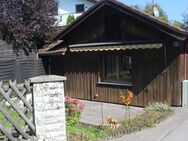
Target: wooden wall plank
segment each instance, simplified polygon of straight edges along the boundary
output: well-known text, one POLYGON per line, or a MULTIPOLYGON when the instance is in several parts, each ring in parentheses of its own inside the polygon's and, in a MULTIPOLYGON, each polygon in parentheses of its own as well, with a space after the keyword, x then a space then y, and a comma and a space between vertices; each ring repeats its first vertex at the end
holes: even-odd
POLYGON ((76 97, 81 99, 101 101, 116 103, 121 103, 119 97, 121 91, 125 95, 127 89, 131 90, 135 93, 134 99, 132 104, 139 106, 146 106, 149 102, 158 101, 167 102, 172 105, 178 106, 182 105, 179 99, 181 99, 181 93, 179 93, 179 85, 180 81, 179 66, 178 68, 179 62, 178 49, 175 49, 167 54, 167 65, 165 68, 164 55, 163 49, 156 49, 152 50, 136 50, 132 51, 134 63, 133 66, 133 81, 134 79, 133 87, 119 87, 102 85, 98 85, 99 77, 101 71, 99 65, 99 59, 101 55, 100 53, 75 53, 65 56, 65 76, 67 76, 67 81, 65 82, 66 90, 66 95, 76 97), (78 64, 76 66, 72 65, 77 58, 79 58, 78 64), (99 95, 98 99, 94 99, 94 97, 97 93, 99 95))

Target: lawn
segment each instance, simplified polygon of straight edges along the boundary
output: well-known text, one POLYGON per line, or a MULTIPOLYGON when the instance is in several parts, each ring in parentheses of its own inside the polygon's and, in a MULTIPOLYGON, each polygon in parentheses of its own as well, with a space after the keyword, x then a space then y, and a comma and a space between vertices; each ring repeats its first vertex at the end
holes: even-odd
POLYGON ((110 131, 108 128, 95 126, 87 125, 80 124, 76 126, 67 126, 68 135, 69 139, 69 141, 81 140, 84 141, 95 141, 100 138, 103 138, 109 135, 110 131))

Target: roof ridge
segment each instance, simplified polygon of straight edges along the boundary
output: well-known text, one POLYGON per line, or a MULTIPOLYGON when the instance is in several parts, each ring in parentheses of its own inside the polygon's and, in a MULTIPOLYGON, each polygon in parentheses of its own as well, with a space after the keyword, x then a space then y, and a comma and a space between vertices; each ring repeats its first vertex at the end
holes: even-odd
MULTIPOLYGON (((173 37, 180 37, 181 39, 181 36, 188 36, 188 32, 185 31, 175 27, 155 17, 150 15, 143 11, 136 9, 125 4, 119 1, 115 0, 102 0, 100 1, 91 7, 79 17, 64 29, 56 36, 51 40, 55 40, 59 39, 66 34, 73 28, 74 28, 80 24, 82 22, 89 16, 96 12, 99 9, 105 5, 107 5, 113 8, 115 8, 118 6, 117 10, 119 10, 123 12, 124 14, 127 10, 133 18, 136 16, 140 19, 137 20, 142 20, 144 23, 144 19, 150 21, 150 24, 155 24, 153 28, 156 28, 161 31, 170 35, 171 36, 176 35, 173 37), (124 11, 120 10, 120 8, 124 9, 124 11), (157 27, 159 26, 163 26, 161 28, 157 27)), ((149 25, 149 22, 148 23, 149 25)))

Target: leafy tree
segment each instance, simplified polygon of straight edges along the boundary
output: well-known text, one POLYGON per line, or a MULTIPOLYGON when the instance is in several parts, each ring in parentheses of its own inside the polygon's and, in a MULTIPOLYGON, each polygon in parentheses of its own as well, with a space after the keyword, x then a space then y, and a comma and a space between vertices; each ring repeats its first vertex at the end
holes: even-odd
MULTIPOLYGON (((153 4, 151 3, 147 3, 145 7, 143 9, 141 6, 137 5, 132 5, 131 7, 135 8, 139 10, 143 10, 150 15, 154 16, 153 11, 153 4)), ((168 23, 168 17, 166 13, 164 11, 160 6, 159 4, 155 4, 154 6, 158 8, 159 12, 159 17, 158 18, 162 20, 163 20, 163 21, 168 23)))
POLYGON ((74 15, 70 15, 67 17, 67 21, 66 24, 68 25, 72 23, 75 19, 74 15))
POLYGON ((14 47, 23 49, 26 51, 28 51, 34 48, 48 38, 49 33, 52 31, 54 23, 55 22, 54 15, 57 14, 57 4, 58 4, 57 0, 0 0, 0 38, 8 41, 12 43, 13 43, 14 47))
POLYGON ((136 9, 141 10, 140 6, 136 4, 137 5, 132 5, 131 7, 136 9))
POLYGON ((184 26, 184 24, 176 20, 172 23, 173 26, 179 28, 183 28, 184 26))
MULTIPOLYGON (((154 6, 158 8, 159 12, 159 17, 158 18, 167 23, 168 23, 168 17, 166 13, 164 11, 160 6, 159 4, 155 4, 154 6)), ((145 7, 144 11, 147 13, 151 15, 153 15, 153 4, 149 3, 148 3, 145 7)))
POLYGON ((188 31, 188 13, 184 13, 183 16, 184 25, 183 28, 188 31))

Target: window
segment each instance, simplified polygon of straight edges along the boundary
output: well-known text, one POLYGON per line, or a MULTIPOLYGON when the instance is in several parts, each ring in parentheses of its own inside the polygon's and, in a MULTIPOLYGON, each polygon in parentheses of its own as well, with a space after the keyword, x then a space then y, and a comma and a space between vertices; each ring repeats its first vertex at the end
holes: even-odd
POLYGON ((85 5, 83 4, 79 4, 77 5, 76 6, 76 13, 80 13, 85 11, 85 5))
POLYGON ((104 64, 103 69, 103 81, 112 82, 118 82, 131 83, 132 79, 131 73, 132 67, 132 60, 130 56, 122 55, 106 55, 105 57, 104 55, 103 64, 104 64))
POLYGON ((62 22, 62 16, 60 16, 60 22, 62 22))

